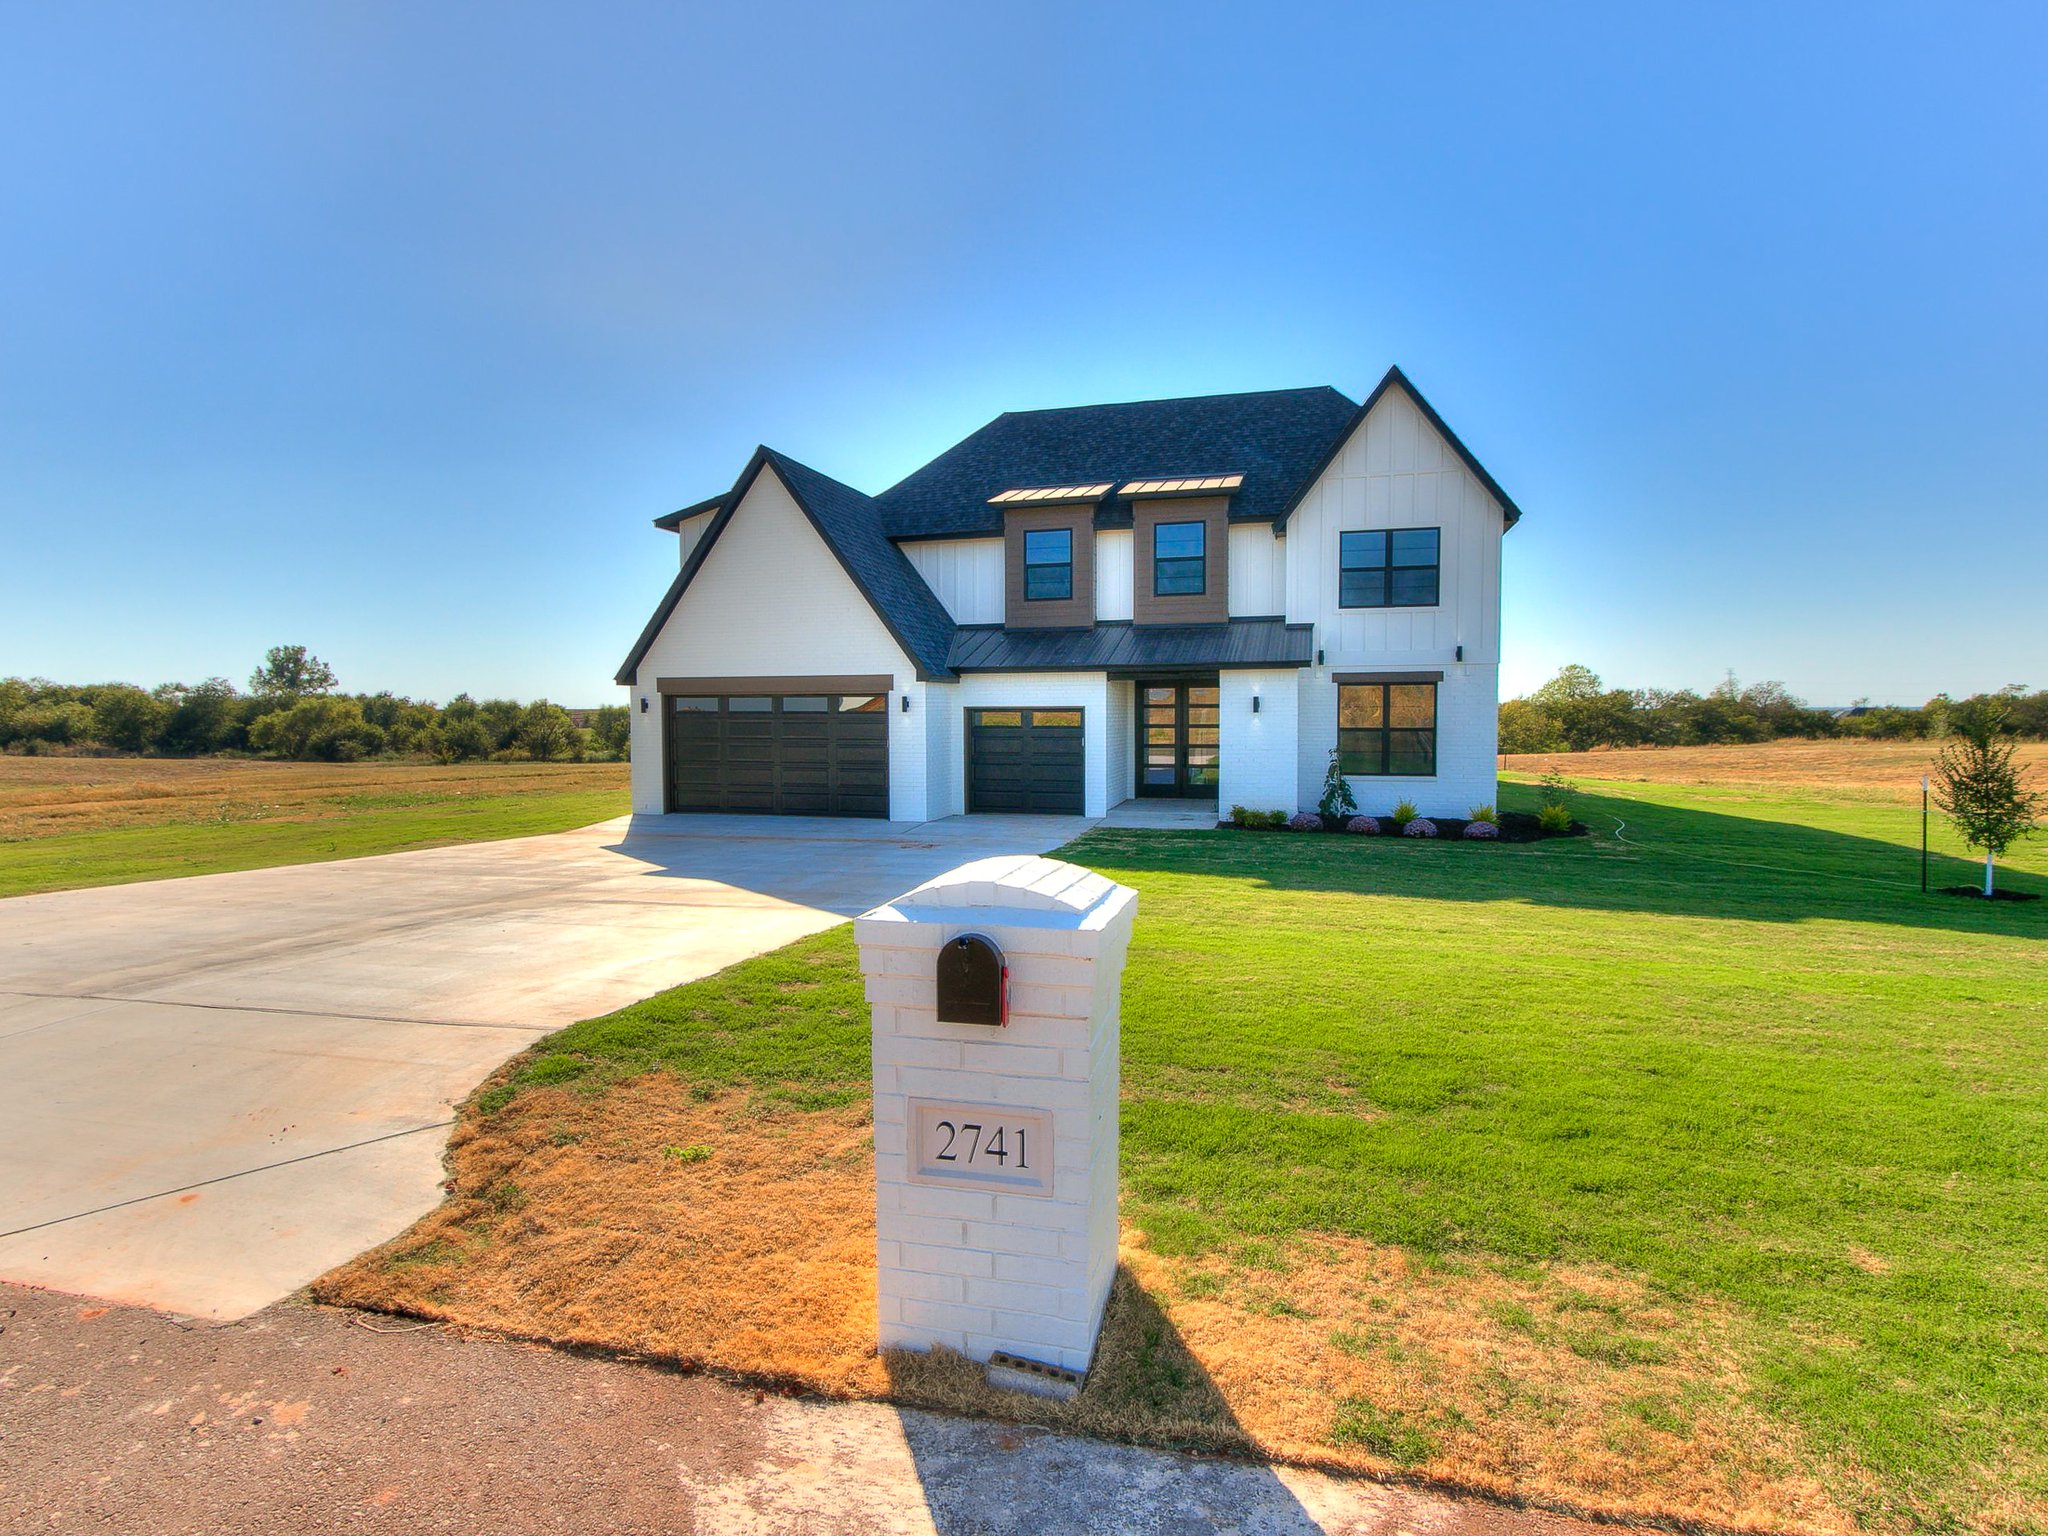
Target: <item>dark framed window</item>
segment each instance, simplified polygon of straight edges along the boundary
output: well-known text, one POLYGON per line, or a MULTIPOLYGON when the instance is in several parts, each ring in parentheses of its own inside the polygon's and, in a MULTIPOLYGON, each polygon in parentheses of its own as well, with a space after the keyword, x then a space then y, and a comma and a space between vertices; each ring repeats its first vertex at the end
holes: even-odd
POLYGON ((1436 606, 1440 598, 1440 530, 1436 528, 1403 529, 1343 532, 1340 536, 1340 607, 1436 606))
POLYGON ((1073 594, 1073 535, 1070 529, 1027 530, 1024 534, 1024 595, 1027 600, 1069 600, 1073 594))
POLYGON ((1421 777, 1436 775, 1436 742, 1437 684, 1374 683, 1340 685, 1338 741, 1341 772, 1347 775, 1421 777))
POLYGON ((1154 528, 1154 596, 1202 595, 1206 587, 1205 537, 1207 525, 1201 521, 1156 524, 1154 528))

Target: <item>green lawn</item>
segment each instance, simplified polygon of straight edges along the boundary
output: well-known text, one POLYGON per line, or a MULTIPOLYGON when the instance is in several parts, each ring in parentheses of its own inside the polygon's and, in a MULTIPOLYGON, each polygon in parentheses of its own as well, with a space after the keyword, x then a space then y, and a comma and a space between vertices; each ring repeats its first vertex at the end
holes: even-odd
MULTIPOLYGON (((1573 796, 1593 836, 1513 848, 1271 834, 1096 831, 1063 851, 1142 893, 1124 1008, 1124 1218, 1175 1264, 1252 1266, 1258 1308, 1313 1315, 1290 1291, 1289 1249, 1332 1235, 1398 1246, 1420 1264, 1508 1277, 1604 1270, 1632 1277, 1673 1314, 1706 1319, 1728 1371, 1636 1409, 1645 1423, 1682 1425, 1699 1394, 1740 1399, 1861 1524, 1930 1530, 2038 1529, 2048 1490, 2048 902, 1996 905, 1918 892, 1918 808, 1846 797, 1610 783, 1573 796)), ((784 1096, 840 1098, 865 1075, 865 1030, 850 935, 844 929, 554 1037, 523 1075, 535 1083, 664 1067, 703 1084, 757 1082, 784 1096)), ((1435 1430, 1350 1395, 1333 1405, 1327 1443, 1384 1445, 1391 1460, 1423 1460, 1435 1430)), ((1656 1360, 1662 1345, 1627 1328, 1570 1340, 1578 1357, 1656 1360)), ((1471 1328, 1547 1327, 1522 1303, 1498 1303, 1471 1328)), ((2011 884, 2042 890, 2048 850, 2036 842, 2016 859, 2011 884)), ((1943 856, 1934 884, 1970 883, 1974 867, 1943 856)), ((1374 1348, 1367 1332, 1332 1330, 1337 1351, 1374 1348)), ((1507 805, 1530 806, 1534 791, 1509 785, 1507 805)))

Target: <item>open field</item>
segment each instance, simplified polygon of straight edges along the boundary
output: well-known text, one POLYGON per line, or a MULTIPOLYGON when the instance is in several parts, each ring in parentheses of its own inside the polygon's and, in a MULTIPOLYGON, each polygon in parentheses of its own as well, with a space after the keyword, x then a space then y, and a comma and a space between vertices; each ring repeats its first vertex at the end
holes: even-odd
MULTIPOLYGON (((1574 797, 1592 837, 1505 848, 1279 834, 1095 832, 1065 851, 1142 892, 1124 1018, 1123 1267, 1089 1389, 1071 1406, 994 1399, 958 1361, 873 1354, 871 1147, 866 1135, 866 1008, 845 928, 553 1036, 502 1072, 467 1108, 451 1154, 457 1193, 412 1231, 319 1282, 317 1296, 607 1346, 853 1395, 893 1396, 1127 1436, 1414 1476, 1603 1513, 1791 1530, 2035 1531, 2048 1507, 2048 903, 2000 906, 1917 893, 1917 806, 1788 790, 1607 783, 1574 797)), ((2035 842, 2016 859, 2015 882, 2043 888, 2048 849, 2035 842)))
POLYGON ((166 759, 0 756, 0 896, 297 863, 565 830, 622 814, 629 808, 626 765, 533 763, 442 765, 398 763, 323 764, 224 759, 166 759))
MULTIPOLYGON (((1849 793, 1918 802, 1921 776, 1929 771, 1942 743, 1923 741, 1787 740, 1749 746, 1661 747, 1605 749, 1582 753, 1512 754, 1502 759, 1507 772, 1535 777, 1554 770, 1574 779, 1784 787, 1819 793, 1849 793)), ((2048 785, 2048 743, 2022 742, 2016 759, 2038 784, 2048 785)))

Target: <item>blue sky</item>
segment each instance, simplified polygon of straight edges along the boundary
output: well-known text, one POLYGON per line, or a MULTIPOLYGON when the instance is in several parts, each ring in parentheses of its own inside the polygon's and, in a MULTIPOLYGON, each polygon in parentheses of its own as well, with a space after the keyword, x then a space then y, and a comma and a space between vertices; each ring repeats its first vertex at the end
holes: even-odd
POLYGON ((1710 686, 1729 668, 1829 703, 2048 681, 2048 526, 2039 457, 2048 435, 2047 13, 2039 7, 990 5, 0 5, 0 672, 153 682, 247 673, 268 644, 308 643, 354 688, 610 700, 610 675, 672 572, 673 548, 648 519, 726 487, 760 440, 875 491, 1003 409, 1329 382, 1356 397, 1399 361, 1526 511, 1507 543, 1505 692, 1580 659, 1615 683, 1710 686))

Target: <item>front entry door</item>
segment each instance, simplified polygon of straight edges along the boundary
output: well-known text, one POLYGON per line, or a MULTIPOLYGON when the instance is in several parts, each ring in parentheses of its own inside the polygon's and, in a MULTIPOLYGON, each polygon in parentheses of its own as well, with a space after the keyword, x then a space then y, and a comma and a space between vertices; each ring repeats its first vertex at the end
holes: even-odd
POLYGON ((1139 697, 1141 714, 1137 790, 1141 796, 1213 798, 1218 794, 1219 690, 1215 683, 1139 683, 1139 697))

